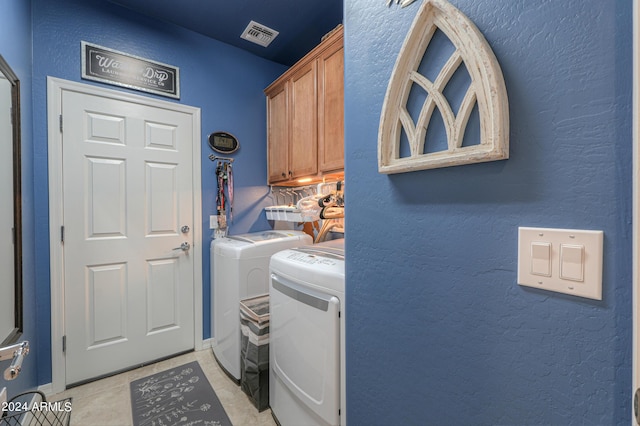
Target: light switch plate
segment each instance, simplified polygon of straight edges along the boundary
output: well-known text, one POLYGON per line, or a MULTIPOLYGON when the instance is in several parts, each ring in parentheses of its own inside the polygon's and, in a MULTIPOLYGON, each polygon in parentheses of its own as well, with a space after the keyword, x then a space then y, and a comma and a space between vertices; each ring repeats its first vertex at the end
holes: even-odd
POLYGON ((520 227, 518 231, 518 284, 602 301, 603 231, 541 228, 520 227), (540 273, 547 270, 540 266, 543 261, 540 248, 548 245, 550 249, 550 275, 540 273))

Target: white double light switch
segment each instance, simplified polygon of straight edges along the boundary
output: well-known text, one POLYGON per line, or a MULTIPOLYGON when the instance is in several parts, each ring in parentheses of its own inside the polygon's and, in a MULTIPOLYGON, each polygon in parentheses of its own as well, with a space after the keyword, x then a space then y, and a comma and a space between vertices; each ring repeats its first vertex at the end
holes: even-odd
POLYGON ((519 227, 518 241, 518 284, 598 300, 602 298, 603 231, 519 227))

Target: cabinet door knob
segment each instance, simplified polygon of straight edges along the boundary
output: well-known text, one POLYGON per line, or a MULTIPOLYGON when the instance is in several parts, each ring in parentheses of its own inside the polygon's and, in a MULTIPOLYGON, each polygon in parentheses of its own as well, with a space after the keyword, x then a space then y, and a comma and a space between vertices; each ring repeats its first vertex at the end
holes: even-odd
POLYGON ((283 172, 282 175, 283 178, 286 177, 286 173, 283 172))

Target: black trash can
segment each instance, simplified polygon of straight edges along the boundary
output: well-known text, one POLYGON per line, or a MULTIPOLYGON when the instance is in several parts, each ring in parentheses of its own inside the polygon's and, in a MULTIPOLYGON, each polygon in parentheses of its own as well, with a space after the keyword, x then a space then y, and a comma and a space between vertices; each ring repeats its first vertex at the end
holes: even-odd
POLYGON ((240 301, 241 347, 241 378, 240 382, 241 388, 248 396, 258 411, 262 411, 269 407, 269 295, 263 295, 240 301))

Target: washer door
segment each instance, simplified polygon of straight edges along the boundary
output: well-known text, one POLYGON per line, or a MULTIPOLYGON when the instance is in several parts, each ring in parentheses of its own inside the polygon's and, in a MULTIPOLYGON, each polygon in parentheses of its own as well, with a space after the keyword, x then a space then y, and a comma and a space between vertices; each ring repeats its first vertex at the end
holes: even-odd
POLYGON ((300 401, 329 424, 339 424, 340 378, 340 300, 336 297, 298 284, 272 273, 271 277, 270 310, 270 344, 272 351, 273 372, 300 401))

